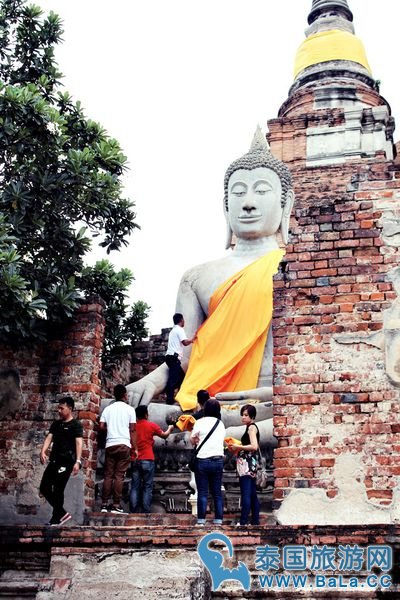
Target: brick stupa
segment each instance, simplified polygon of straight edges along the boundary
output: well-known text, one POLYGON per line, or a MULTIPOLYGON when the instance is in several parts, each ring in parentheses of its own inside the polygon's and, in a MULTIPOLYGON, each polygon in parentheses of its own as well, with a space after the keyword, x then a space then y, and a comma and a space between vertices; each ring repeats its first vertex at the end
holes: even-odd
POLYGON ((292 172, 296 197, 294 215, 284 271, 276 285, 274 332, 275 356, 275 433, 280 442, 275 454, 275 507, 281 523, 389 523, 399 518, 398 495, 400 476, 400 393, 400 301, 398 295, 400 284, 400 168, 393 141, 394 122, 388 102, 381 96, 371 73, 361 41, 354 35, 353 16, 346 1, 314 0, 304 41, 296 57, 295 80, 277 118, 268 122, 270 146, 273 153, 287 163, 292 172))

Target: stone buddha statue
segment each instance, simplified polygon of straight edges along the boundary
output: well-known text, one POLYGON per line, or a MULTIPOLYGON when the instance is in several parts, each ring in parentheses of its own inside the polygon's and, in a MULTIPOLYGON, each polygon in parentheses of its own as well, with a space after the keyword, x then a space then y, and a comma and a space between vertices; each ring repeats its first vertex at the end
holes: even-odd
MULTIPOLYGON (((222 417, 227 427, 241 424, 239 410, 233 407, 250 399, 258 401, 257 422, 271 417, 272 377, 272 336, 270 327, 273 307, 273 277, 284 254, 277 237, 280 230, 282 245, 287 244, 289 221, 294 200, 290 173, 286 165, 272 156, 261 130, 257 128, 250 151, 227 167, 224 184, 224 210, 228 232, 226 248, 233 248, 222 258, 192 267, 183 276, 177 293, 176 312, 184 314, 186 334, 191 337, 197 333, 196 341, 185 349, 182 365, 186 375, 176 399, 183 411, 195 409, 197 389, 206 389, 223 403, 222 417)), ((168 366, 163 364, 138 381, 127 386, 131 404, 146 404, 165 389, 168 376, 168 366)), ((161 421, 161 416, 175 408, 157 404, 151 418, 161 421)))

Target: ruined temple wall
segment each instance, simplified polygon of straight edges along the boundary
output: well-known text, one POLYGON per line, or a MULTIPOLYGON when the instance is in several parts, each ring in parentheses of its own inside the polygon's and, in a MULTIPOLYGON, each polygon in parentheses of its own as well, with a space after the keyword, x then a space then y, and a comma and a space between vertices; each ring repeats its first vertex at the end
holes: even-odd
POLYGON ((152 371, 164 361, 168 343, 168 335, 171 328, 166 328, 161 330, 160 334, 151 335, 148 340, 139 341, 133 346, 128 346, 121 348, 120 353, 113 356, 112 362, 103 366, 102 381, 102 393, 104 398, 113 398, 113 387, 118 383, 127 384, 136 381, 145 376, 152 371))
POLYGON ((82 522, 84 510, 92 508, 94 497, 94 476, 96 465, 95 457, 97 453, 94 425, 99 409, 101 393, 100 386, 100 353, 103 345, 104 325, 101 304, 84 304, 77 313, 74 322, 66 329, 62 338, 16 351, 5 347, 0 347, 0 369, 11 368, 18 370, 21 376, 22 392, 21 404, 17 411, 7 415, 0 421, 0 518, 2 523, 42 523, 49 518, 50 507, 38 498, 38 488, 44 468, 39 461, 40 449, 52 421, 57 418, 56 401, 65 394, 75 398, 76 417, 80 419, 84 428, 83 468, 76 477, 71 477, 66 489, 66 506, 73 514, 76 521, 82 522))
POLYGON ((274 426, 279 445, 275 453, 275 508, 281 506, 282 522, 314 522, 318 512, 317 522, 343 522, 343 511, 347 509, 353 522, 391 522, 396 515, 394 492, 400 481, 400 298, 397 294, 400 284, 400 163, 386 160, 380 152, 374 159, 350 161, 340 165, 309 168, 305 167, 305 130, 310 121, 304 117, 290 121, 272 121, 270 125, 272 151, 288 161, 293 176, 296 200, 284 268, 275 285, 274 351, 275 359, 274 398, 274 426), (375 510, 375 506, 389 508, 375 510))

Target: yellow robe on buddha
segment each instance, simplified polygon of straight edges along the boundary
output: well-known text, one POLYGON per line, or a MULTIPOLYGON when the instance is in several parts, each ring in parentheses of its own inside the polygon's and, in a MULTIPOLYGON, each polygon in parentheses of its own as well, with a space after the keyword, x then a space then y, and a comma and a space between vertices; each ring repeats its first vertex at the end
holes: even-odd
POLYGON ((242 391, 256 388, 263 358, 265 344, 272 317, 273 307, 273 277, 285 252, 278 249, 269 252, 232 276, 217 288, 209 301, 209 316, 197 332, 197 339, 193 345, 187 372, 181 388, 176 397, 183 411, 195 409, 197 390, 206 388, 212 396, 221 391, 242 391))

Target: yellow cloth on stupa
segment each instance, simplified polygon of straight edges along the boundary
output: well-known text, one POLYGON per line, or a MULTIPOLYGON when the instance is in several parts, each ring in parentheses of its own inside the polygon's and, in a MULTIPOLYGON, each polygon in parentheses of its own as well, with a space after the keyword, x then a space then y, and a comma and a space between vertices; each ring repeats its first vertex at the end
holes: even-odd
POLYGON ((181 431, 192 431, 193 428, 196 421, 196 419, 191 415, 181 415, 178 420, 177 419, 176 425, 180 430, 181 431))
POLYGON ((294 72, 294 78, 306 68, 313 65, 325 62, 337 60, 346 60, 355 62, 362 65, 371 73, 371 69, 369 65, 364 47, 362 41, 356 36, 350 32, 333 29, 332 30, 322 31, 307 37, 298 49, 295 61, 294 72))
POLYGON ((263 357, 264 349, 273 311, 273 277, 285 252, 279 249, 269 252, 232 276, 217 288, 209 301, 209 316, 197 332, 197 339, 193 345, 187 372, 185 378, 176 398, 183 410, 195 409, 197 390, 206 388, 212 396, 223 391, 238 391, 256 388, 263 357))

